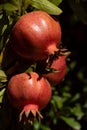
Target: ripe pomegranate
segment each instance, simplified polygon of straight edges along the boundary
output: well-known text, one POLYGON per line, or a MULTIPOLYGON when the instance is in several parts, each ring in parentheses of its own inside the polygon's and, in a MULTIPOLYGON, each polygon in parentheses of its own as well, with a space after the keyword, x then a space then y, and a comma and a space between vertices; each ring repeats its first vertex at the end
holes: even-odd
POLYGON ((64 56, 60 56, 55 60, 54 60, 51 66, 49 67, 54 69, 57 71, 55 72, 50 72, 46 74, 42 75, 46 78, 47 78, 47 79, 51 84, 55 86, 56 85, 60 83, 60 81, 62 81, 65 76, 66 72, 66 66, 67 68, 66 63, 66 57, 64 56))
POLYGON ((44 59, 48 57, 48 55, 54 54, 58 49, 57 48, 61 40, 61 27, 58 21, 54 20, 50 15, 43 11, 34 11, 30 12, 21 16, 20 18, 14 26, 12 30, 11 36, 10 38, 10 42, 15 52, 22 57, 27 59, 31 59, 35 61, 44 59))
MULTIPOLYGON (((13 76, 9 81, 7 89, 8 98, 13 106, 14 107, 20 110, 21 110, 21 112, 19 116, 19 121, 21 121, 24 114, 27 120, 28 118, 32 113, 33 118, 34 117, 38 115, 38 118, 42 118, 42 116, 39 111, 40 110, 44 108, 48 103, 51 97, 51 92, 52 94, 51 88, 49 83, 45 78, 41 76, 41 77, 35 72, 29 72, 31 73, 26 74, 28 73, 21 73, 13 76)), ((32 120, 30 116, 30 120, 32 123, 32 120)))

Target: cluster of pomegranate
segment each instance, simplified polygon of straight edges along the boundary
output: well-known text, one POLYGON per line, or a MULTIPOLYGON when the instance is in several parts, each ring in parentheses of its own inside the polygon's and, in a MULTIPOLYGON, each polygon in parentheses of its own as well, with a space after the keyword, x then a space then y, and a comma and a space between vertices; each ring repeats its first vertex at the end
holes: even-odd
POLYGON ((50 100, 52 95, 52 92, 51 85, 57 86, 55 85, 59 84, 61 80, 62 81, 66 73, 66 57, 64 54, 64 49, 60 47, 61 37, 61 27, 58 21, 57 21, 50 16, 50 15, 43 11, 34 11, 23 15, 20 18, 13 27, 10 39, 10 44, 15 53, 22 58, 28 60, 28 61, 32 61, 36 63, 36 67, 34 71, 26 73, 25 72, 13 75, 10 79, 8 83, 7 90, 8 98, 13 107, 14 107, 20 110, 19 120, 21 121, 23 118, 28 120, 28 118, 31 123, 32 121, 33 117, 37 117, 38 119, 42 118, 42 116, 39 111, 46 107, 50 100))

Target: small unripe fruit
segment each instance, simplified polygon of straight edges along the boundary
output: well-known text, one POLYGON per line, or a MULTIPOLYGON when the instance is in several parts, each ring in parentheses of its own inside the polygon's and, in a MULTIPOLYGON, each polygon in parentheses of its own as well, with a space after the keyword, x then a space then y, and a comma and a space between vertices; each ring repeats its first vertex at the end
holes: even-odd
POLYGON ((64 78, 66 74, 66 68, 67 70, 66 61, 66 57, 64 56, 59 56, 56 60, 55 59, 50 67, 51 68, 55 69, 55 72, 50 72, 46 74, 43 74, 44 77, 47 78, 47 79, 51 84, 55 86, 56 85, 60 83, 64 78))

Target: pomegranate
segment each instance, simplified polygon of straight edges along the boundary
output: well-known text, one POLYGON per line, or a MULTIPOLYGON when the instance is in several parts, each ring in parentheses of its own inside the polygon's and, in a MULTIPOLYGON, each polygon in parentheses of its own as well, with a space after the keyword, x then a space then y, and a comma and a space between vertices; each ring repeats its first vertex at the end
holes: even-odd
POLYGON ((33 117, 37 116, 37 114, 39 119, 43 117, 42 116, 39 111, 40 110, 44 108, 48 103, 51 98, 51 95, 52 91, 49 83, 45 78, 41 76, 41 77, 35 72, 29 72, 31 73, 26 74, 28 73, 22 73, 15 75, 12 77, 11 78, 8 83, 7 92, 9 101, 11 102, 12 106, 20 110, 21 110, 19 117, 19 121, 21 121, 24 114, 26 119, 28 119, 28 116, 29 118, 30 116, 29 121, 32 122, 32 118, 30 117, 31 113, 33 117))
POLYGON ((51 84, 55 86, 56 85, 60 83, 60 81, 62 81, 65 76, 66 72, 66 66, 67 68, 66 63, 66 57, 64 56, 60 56, 55 60, 54 60, 50 67, 51 68, 55 69, 55 72, 50 72, 46 74, 43 74, 44 77, 47 78, 47 79, 51 84))
POLYGON ((54 54, 58 49, 56 48, 59 46, 61 39, 61 27, 58 21, 54 20, 49 14, 43 11, 33 11, 31 12, 30 12, 21 16, 19 20, 17 21, 12 30, 11 36, 10 38, 10 42, 15 52, 22 57, 27 59, 31 59, 35 61, 44 59, 48 57, 48 55, 54 54))

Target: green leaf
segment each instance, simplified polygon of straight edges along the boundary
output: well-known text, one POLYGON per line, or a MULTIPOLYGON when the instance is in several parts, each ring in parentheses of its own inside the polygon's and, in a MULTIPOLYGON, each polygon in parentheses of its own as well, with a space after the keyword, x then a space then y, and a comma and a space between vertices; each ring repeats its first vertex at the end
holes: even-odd
POLYGON ((81 130, 81 126, 80 123, 73 118, 71 117, 67 117, 61 116, 61 118, 65 123, 71 127, 76 130, 81 130))
POLYGON ((0 15, 0 52, 1 52, 3 48, 5 43, 3 43, 3 38, 4 40, 3 34, 7 26, 8 23, 9 25, 9 21, 7 16, 5 12, 3 10, 3 14, 0 15))
POLYGON ((47 12, 52 15, 60 15, 62 12, 62 10, 52 3, 50 1, 46 0, 30 0, 30 2, 31 6, 37 8, 35 9, 39 9, 47 12))
POLYGON ((18 7, 17 6, 10 3, 6 3, 4 4, 0 4, 0 10, 2 10, 13 11, 18 10, 18 7))
POLYGON ((82 71, 80 70, 77 74, 78 79, 82 81, 84 80, 84 75, 82 71))
POLYGON ((24 0, 23 3, 23 10, 25 11, 29 5, 30 4, 30 0, 24 0))
MULTIPOLYGON (((0 58, 0 63, 1 65, 3 54, 1 51, 0 58)), ((1 66, 0 65, 0 67, 1 67, 1 66)))
POLYGON ((2 103, 4 93, 6 89, 5 88, 1 90, 0 93, 0 103, 2 103))
POLYGON ((48 0, 57 6, 63 1, 61 0, 48 0))
POLYGON ((40 124, 42 125, 40 126, 42 130, 51 130, 49 127, 49 126, 44 125, 40 124))
POLYGON ((70 109, 71 111, 77 118, 79 120, 83 117, 84 113, 82 112, 81 105, 80 104, 76 104, 74 108, 70 109))
POLYGON ((61 97, 57 96, 53 96, 53 99, 57 106, 57 108, 61 109, 63 106, 63 101, 61 97))
POLYGON ((80 94, 78 93, 76 93, 72 98, 70 101, 70 102, 74 102, 78 100, 80 98, 80 94))
MULTIPOLYGON (((18 6, 20 2, 20 1, 24 1, 22 0, 9 0, 9 4, 10 3, 16 6, 18 6)), ((7 0, 7 1, 8 1, 8 0, 7 0)))
POLYGON ((6 82, 7 81, 7 77, 4 71, 2 70, 0 70, 0 82, 6 82))
POLYGON ((62 99, 63 97, 63 102, 67 102, 71 97, 72 95, 71 94, 67 92, 63 92, 62 96, 63 95, 62 99))
POLYGON ((63 97, 66 97, 67 99, 71 97, 71 94, 66 92, 63 92, 63 97))

